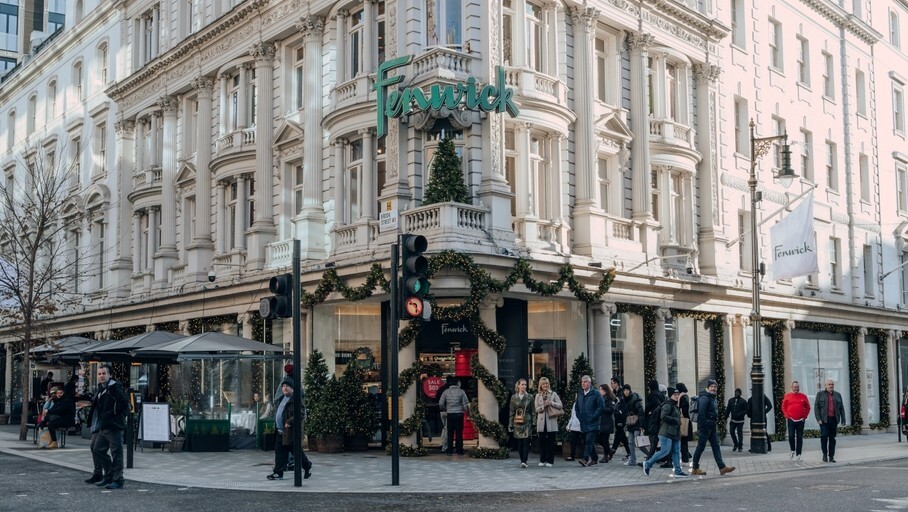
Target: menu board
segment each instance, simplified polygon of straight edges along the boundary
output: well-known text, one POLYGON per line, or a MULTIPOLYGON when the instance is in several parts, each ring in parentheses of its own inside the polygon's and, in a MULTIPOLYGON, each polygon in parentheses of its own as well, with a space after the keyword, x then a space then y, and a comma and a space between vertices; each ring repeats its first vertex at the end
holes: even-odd
POLYGON ((154 403, 144 402, 142 406, 141 423, 140 427, 141 437, 142 441, 155 442, 170 442, 170 423, 169 404, 165 403, 154 403))

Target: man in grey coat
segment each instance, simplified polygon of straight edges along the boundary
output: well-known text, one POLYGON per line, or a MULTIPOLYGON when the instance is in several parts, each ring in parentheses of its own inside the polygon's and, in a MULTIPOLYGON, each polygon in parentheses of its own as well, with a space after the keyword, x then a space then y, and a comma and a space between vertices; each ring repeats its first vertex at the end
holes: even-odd
POLYGON ((447 380, 449 387, 441 395, 438 402, 440 411, 446 412, 447 416, 447 421, 446 425, 447 433, 447 447, 446 454, 451 456, 455 446, 455 433, 456 435, 456 453, 460 455, 464 454, 463 443, 463 424, 465 414, 469 415, 469 401, 467 395, 461 388, 457 379, 450 375, 447 380))
POLYGON ((836 463, 834 457, 835 453, 837 426, 845 423, 845 412, 841 394, 834 390, 834 382, 831 378, 825 381, 825 390, 819 392, 816 397, 814 407, 815 417, 819 423, 821 434, 821 447, 823 454, 823 462, 836 463))

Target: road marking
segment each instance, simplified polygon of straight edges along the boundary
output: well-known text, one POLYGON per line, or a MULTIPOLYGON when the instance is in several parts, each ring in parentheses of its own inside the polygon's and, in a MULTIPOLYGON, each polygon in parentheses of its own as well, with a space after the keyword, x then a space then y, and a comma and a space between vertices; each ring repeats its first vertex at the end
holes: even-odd
POLYGON ((68 495, 70 494, 67 492, 60 492, 59 495, 63 496, 68 495))
POLYGON ((886 507, 887 510, 908 510, 908 497, 901 497, 903 498, 889 499, 873 498, 873 501, 887 504, 886 507))
POLYGON ((20 494, 15 496, 19 497, 26 497, 29 495, 23 494, 20 494))

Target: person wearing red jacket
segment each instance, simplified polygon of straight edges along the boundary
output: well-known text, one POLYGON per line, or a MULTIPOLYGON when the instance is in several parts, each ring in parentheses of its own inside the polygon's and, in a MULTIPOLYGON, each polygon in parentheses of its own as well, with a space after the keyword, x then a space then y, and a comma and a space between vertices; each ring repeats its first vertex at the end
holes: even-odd
POLYGON ((782 403, 782 411, 784 416, 787 420, 788 430, 788 438, 791 450, 790 459, 797 457, 798 462, 802 460, 801 451, 802 453, 803 436, 805 421, 810 412, 810 405, 809 398, 804 394, 800 392, 799 381, 793 381, 791 387, 791 392, 785 394, 782 403))

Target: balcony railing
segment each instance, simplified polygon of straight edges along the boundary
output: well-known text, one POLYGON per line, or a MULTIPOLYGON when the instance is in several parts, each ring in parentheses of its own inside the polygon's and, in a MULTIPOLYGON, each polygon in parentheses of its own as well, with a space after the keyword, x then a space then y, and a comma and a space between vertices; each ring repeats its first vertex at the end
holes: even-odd
POLYGON ((143 189, 161 185, 162 175, 162 171, 160 167, 150 167, 133 174, 133 191, 137 191, 143 189))
POLYGON ((505 84, 514 89, 518 96, 530 97, 560 104, 566 104, 567 92, 565 84, 554 77, 529 69, 523 68, 505 67, 505 84))
POLYGON ((374 247, 377 242, 379 233, 379 226, 378 221, 369 219, 357 222, 357 223, 336 227, 333 231, 333 255, 358 252, 374 247))
POLYGON ((246 151, 254 149, 256 138, 256 129, 253 125, 253 127, 232 131, 218 138, 216 144, 218 153, 222 154, 234 151, 246 151))
POLYGON ((688 126, 676 122, 670 119, 650 119, 650 141, 690 148, 694 148, 695 131, 688 126))
POLYGON ((268 243, 267 260, 266 268, 274 269, 290 267, 292 264, 292 258, 293 240, 291 239, 268 243))
POLYGON ((490 212, 487 208, 457 203, 448 202, 429 205, 413 209, 402 213, 401 218, 403 232, 416 232, 428 236, 440 236, 460 238, 466 240, 478 238, 484 240, 488 240, 490 212))
POLYGON ((417 82, 430 76, 439 78, 456 79, 464 78, 472 75, 472 65, 473 57, 457 50, 445 47, 434 47, 429 49, 424 53, 415 57, 411 63, 411 73, 417 82))

